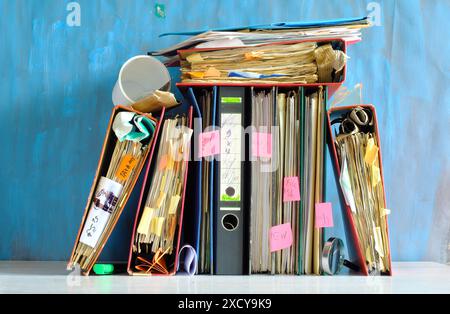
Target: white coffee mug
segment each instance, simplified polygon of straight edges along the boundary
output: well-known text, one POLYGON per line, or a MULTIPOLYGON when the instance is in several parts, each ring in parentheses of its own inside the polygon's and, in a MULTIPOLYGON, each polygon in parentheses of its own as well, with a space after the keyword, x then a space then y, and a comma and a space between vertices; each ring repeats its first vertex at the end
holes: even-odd
POLYGON ((150 95, 156 90, 170 91, 170 75, 164 64, 157 59, 153 57, 145 55, 138 55, 125 62, 120 71, 118 79, 113 89, 112 100, 115 105, 123 105, 128 106, 145 97, 150 95))

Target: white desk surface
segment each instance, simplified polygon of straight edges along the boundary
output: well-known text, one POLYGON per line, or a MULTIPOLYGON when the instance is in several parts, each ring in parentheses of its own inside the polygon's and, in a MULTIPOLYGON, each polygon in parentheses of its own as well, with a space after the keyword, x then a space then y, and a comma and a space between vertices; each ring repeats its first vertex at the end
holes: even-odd
POLYGON ((0 293, 149 293, 194 293, 252 294, 277 293, 450 293, 450 266, 431 262, 399 262, 393 263, 394 277, 335 276, 265 276, 261 275, 253 276, 210 276, 136 277, 124 275, 110 276, 80 276, 65 270, 66 264, 62 262, 18 262, 0 261, 0 293))

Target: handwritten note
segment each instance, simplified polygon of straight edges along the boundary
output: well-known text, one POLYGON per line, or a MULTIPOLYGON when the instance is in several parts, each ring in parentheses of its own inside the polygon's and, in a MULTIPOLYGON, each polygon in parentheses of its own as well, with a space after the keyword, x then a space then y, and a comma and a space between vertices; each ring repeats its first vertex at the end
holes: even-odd
POLYGON ((129 154, 124 156, 116 173, 116 176, 122 181, 126 181, 137 164, 137 159, 133 156, 129 154))
POLYGON ((95 247, 108 221, 111 214, 95 206, 92 206, 89 212, 88 218, 87 218, 81 237, 79 241, 93 248, 95 247))
POLYGON ((300 201, 300 197, 299 178, 296 176, 292 177, 285 177, 284 179, 283 192, 283 202, 300 201))
POLYGON ((333 219, 332 204, 330 203, 316 203, 315 206, 315 227, 318 228, 323 228, 332 227, 334 226, 333 219))
POLYGON ((220 154, 220 131, 212 131, 210 132, 204 132, 200 134, 199 135, 199 158, 213 156, 219 154, 220 154))
POLYGON ((269 245, 270 243, 270 251, 273 252, 288 248, 292 245, 293 241, 292 231, 291 224, 289 223, 288 223, 280 225, 274 226, 270 229, 269 245))
POLYGON ((254 157, 271 158, 272 156, 272 134, 270 133, 254 132, 252 135, 252 156, 254 157))
POLYGON ((95 247, 109 219, 111 214, 115 209, 119 197, 122 191, 123 187, 122 185, 105 177, 101 177, 96 189, 89 212, 88 216, 85 222, 80 239, 81 242, 93 248, 95 247))
MULTIPOLYGON (((243 139, 242 138, 242 115, 235 113, 221 113, 221 145, 220 152, 221 156, 220 171, 220 187, 219 189, 220 201, 225 202, 239 202, 241 199, 241 170, 242 152, 241 147, 243 139)), ((238 99, 233 99, 229 98, 225 101, 230 102, 238 101, 238 99)), ((221 102, 225 102, 223 98, 221 102)))

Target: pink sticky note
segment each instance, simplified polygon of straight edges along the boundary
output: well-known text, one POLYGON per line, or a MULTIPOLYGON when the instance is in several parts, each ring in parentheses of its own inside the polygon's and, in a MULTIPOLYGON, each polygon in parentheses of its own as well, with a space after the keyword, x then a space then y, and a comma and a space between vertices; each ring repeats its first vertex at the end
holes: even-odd
POLYGON ((199 157, 201 158, 215 155, 220 154, 220 131, 216 131, 206 132, 199 134, 199 157))
POLYGON ((161 159, 159 164, 158 169, 160 171, 164 170, 167 166, 168 162, 168 157, 167 155, 163 155, 161 159))
POLYGON ((284 179, 283 192, 283 201, 286 202, 296 201, 300 201, 300 197, 299 178, 296 176, 292 177, 285 177, 284 179))
POLYGON ((252 135, 252 156, 254 157, 271 158, 272 156, 272 134, 270 133, 254 132, 252 135))
POLYGON ((318 228, 334 227, 333 219, 332 204, 330 203, 316 203, 315 206, 315 227, 318 228))
POLYGON ((292 245, 293 239, 292 231, 290 222, 285 224, 279 225, 271 227, 270 232, 270 236, 269 240, 270 244, 270 251, 273 252, 288 248, 292 245))

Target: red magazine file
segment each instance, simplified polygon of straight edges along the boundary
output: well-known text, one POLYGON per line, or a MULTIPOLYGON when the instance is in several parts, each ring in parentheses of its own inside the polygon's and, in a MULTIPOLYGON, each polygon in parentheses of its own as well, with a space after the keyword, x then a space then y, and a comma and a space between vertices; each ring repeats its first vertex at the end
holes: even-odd
MULTIPOLYGON (((335 146, 331 122, 336 115, 340 115, 342 113, 350 111, 357 107, 368 108, 373 114, 375 132, 379 147, 378 155, 380 167, 381 181, 383 187, 384 201, 384 208, 386 208, 386 197, 384 179, 380 137, 379 136, 378 124, 375 107, 372 105, 354 105, 350 106, 335 107, 328 110, 327 114, 328 134, 329 135, 328 142, 330 152, 332 156, 336 182, 339 188, 342 208, 343 208, 344 224, 347 230, 347 236, 350 236, 352 248, 349 244, 349 254, 356 253, 354 257, 350 256, 360 267, 362 273, 368 277, 369 273, 358 237, 354 221, 351 213, 351 209, 344 200, 343 192, 339 184, 339 180, 341 173, 340 165, 338 159, 337 150, 335 146), (355 252, 351 252, 351 248, 355 250, 355 252)), ((389 271, 388 275, 392 277, 392 267, 391 254, 390 250, 388 220, 386 214, 385 218, 386 222, 389 253, 389 271)))
MULTIPOLYGON (((134 223, 130 246, 127 268, 128 275, 139 276, 165 276, 165 274, 153 273, 143 273, 134 270, 134 265, 132 265, 135 261, 133 251, 133 247, 137 231, 137 227, 143 211, 148 192, 151 187, 150 175, 152 164, 149 160, 146 168, 138 206, 134 223)), ((178 225, 176 245, 174 252, 175 255, 174 264, 167 275, 175 275, 178 267, 178 258, 180 247, 184 209, 186 189, 186 185, 188 173, 189 160, 185 160, 186 166, 183 189, 181 201, 181 207, 178 225)), ((192 105, 189 109, 188 115, 189 123, 188 121, 189 128, 192 128, 193 120, 193 108, 192 105)), ((162 116, 160 120, 161 126, 164 122, 162 116)), ((152 154, 153 156, 153 152, 155 147, 153 147, 152 154)))
MULTIPOLYGON (((301 86, 306 87, 313 87, 324 86, 328 87, 328 97, 331 97, 336 91, 345 81, 346 78, 347 64, 344 68, 341 81, 337 82, 321 83, 311 83, 307 84, 299 83, 248 83, 225 83, 215 82, 209 83, 205 82, 193 83, 195 82, 183 83, 178 83, 175 85, 181 89, 191 87, 225 86, 257 87, 264 88, 276 86, 281 87, 297 87, 301 86)), ((259 45, 255 47, 285 44, 295 44, 305 42, 310 42, 325 43, 332 42, 339 45, 341 49, 344 53, 347 53, 347 46, 350 44, 354 44, 339 38, 329 38, 325 39, 315 40, 314 39, 290 41, 286 41, 264 44, 259 45)), ((210 51, 227 50, 237 48, 243 48, 241 47, 227 47, 225 48, 198 48, 179 50, 178 53, 180 60, 185 60, 187 56, 194 53, 210 51)))
MULTIPOLYGON (((73 261, 77 245, 80 239, 83 228, 88 215, 96 188, 101 176, 106 174, 112 155, 117 138, 116 138, 112 129, 112 124, 117 113, 124 111, 133 112, 140 115, 144 115, 156 122, 156 130, 150 142, 147 151, 144 156, 144 161, 148 158, 150 151, 153 152, 157 136, 157 130, 159 130, 161 120, 155 119, 152 115, 140 112, 128 107, 119 105, 119 106, 114 107, 108 126, 100 157, 94 179, 84 212, 79 230, 73 248, 70 259, 67 266, 68 271, 72 269, 74 265, 73 261)), ((131 193, 129 193, 123 201, 121 206, 116 208, 119 213, 113 223, 113 228, 106 233, 106 237, 104 242, 100 244, 99 248, 95 252, 90 266, 86 269, 82 270, 82 274, 88 276, 95 263, 108 240, 121 214, 127 203, 131 193)), ((132 191, 139 177, 145 162, 143 162, 136 171, 136 175, 131 185, 131 191, 132 191)), ((165 113, 163 109, 162 114, 165 113)))

